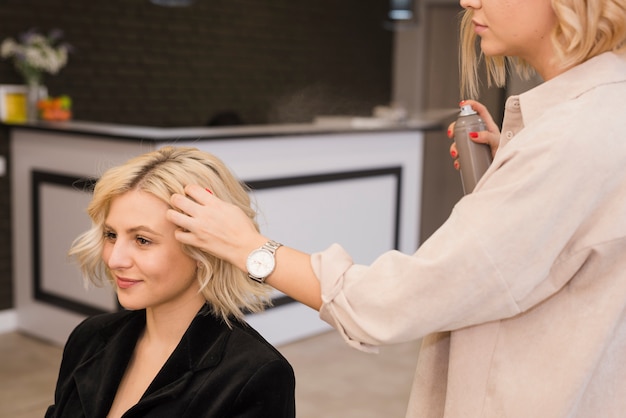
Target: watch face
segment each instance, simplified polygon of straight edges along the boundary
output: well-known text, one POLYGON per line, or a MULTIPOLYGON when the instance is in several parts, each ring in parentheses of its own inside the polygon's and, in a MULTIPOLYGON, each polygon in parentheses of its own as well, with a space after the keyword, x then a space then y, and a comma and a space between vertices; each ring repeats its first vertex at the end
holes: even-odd
POLYGON ((247 269, 248 273, 258 278, 264 278, 268 276, 273 270, 275 266, 275 260, 272 254, 267 251, 258 249, 252 252, 248 258, 246 264, 247 269))

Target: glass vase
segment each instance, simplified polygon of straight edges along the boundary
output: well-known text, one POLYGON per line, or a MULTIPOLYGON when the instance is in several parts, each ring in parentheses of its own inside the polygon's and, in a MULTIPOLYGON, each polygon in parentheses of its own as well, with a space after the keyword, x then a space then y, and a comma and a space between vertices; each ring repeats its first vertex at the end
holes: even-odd
POLYGON ((39 111, 37 105, 40 98, 41 86, 40 82, 37 80, 28 80, 27 84, 26 105, 26 118, 27 122, 36 122, 39 118, 39 111))

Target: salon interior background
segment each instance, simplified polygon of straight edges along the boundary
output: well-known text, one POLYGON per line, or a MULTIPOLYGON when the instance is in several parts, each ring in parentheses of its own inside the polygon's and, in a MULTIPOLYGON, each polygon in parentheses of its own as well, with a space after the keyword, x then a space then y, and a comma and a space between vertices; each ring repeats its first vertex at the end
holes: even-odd
MULTIPOLYGON (((74 119, 153 126, 203 126, 215 112, 235 110, 246 124, 310 122, 316 115, 370 115, 373 107, 399 99, 415 110, 455 106, 458 101, 457 34, 455 30, 460 9, 456 0, 424 0, 415 4, 416 19, 393 29, 386 23, 390 2, 386 0, 317 0, 313 1, 197 0, 188 8, 168 8, 156 6, 145 0, 0 0, 0 40, 34 27, 44 31, 60 27, 64 32, 64 38, 75 47, 68 64, 58 75, 46 77, 44 81, 52 95, 69 94, 74 101, 74 119)), ((460 192, 458 176, 451 168, 446 155, 447 140, 427 140, 424 194, 432 193, 422 214, 430 225, 422 225, 422 234, 429 234, 445 217, 460 192)), ((0 178, 0 311, 12 308, 11 261, 11 233, 10 214, 10 164, 7 126, 0 129, 0 154, 8 160, 8 174, 0 178)), ((0 84, 22 84, 21 80, 8 61, 0 61, 0 84)), ((495 93, 493 103, 499 103, 500 95, 495 93)))

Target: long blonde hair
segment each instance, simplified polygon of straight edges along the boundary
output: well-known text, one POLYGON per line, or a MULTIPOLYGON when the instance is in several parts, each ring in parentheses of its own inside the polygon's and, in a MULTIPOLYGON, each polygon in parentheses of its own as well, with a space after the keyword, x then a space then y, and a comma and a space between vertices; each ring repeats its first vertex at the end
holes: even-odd
MULTIPOLYGON (((168 146, 131 159, 122 165, 107 170, 97 182, 87 211, 93 226, 74 241, 68 253, 77 261, 86 280, 100 286, 106 280, 113 282, 112 275, 102 259, 102 250, 104 242, 104 225, 112 200, 128 191, 137 189, 152 194, 170 206, 170 196, 175 193, 184 194, 184 186, 191 184, 198 184, 208 188, 218 197, 239 207, 248 215, 258 229, 255 219, 256 214, 252 207, 247 187, 237 179, 219 159, 213 155, 195 148, 168 146)), ((259 312, 271 302, 269 287, 250 280, 246 274, 233 265, 215 257, 195 247, 181 244, 184 252, 194 259, 198 265, 197 277, 203 295, 214 313, 229 323, 232 316, 242 321, 246 312, 259 312)))
MULTIPOLYGON (((620 52, 626 49, 626 0, 552 0, 551 3, 558 22, 552 32, 552 40, 559 65, 564 69, 580 64, 593 57, 608 51, 620 52)), ((460 36, 460 81, 462 98, 479 98, 479 84, 478 70, 481 59, 485 60, 488 85, 505 86, 508 70, 516 71, 523 79, 528 79, 534 72, 531 66, 521 58, 500 56, 486 57, 477 52, 479 47, 477 36, 474 32, 472 22, 473 9, 466 9, 461 19, 460 36)))

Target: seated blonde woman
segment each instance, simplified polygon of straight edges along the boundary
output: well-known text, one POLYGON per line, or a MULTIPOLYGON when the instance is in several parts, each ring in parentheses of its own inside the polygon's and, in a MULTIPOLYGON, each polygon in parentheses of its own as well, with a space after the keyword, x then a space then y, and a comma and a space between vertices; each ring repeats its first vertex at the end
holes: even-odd
POLYGON ((91 229, 77 238, 70 249, 70 255, 76 259, 86 279, 98 284, 107 281, 112 285, 124 310, 88 318, 73 331, 66 344, 55 393, 55 403, 47 409, 46 417, 166 417, 170 418, 233 417, 295 417, 294 373, 286 359, 244 321, 244 312, 262 310, 269 302, 269 287, 252 280, 236 267, 193 246, 181 244, 175 237, 176 226, 165 218, 173 193, 182 193, 187 184, 201 184, 212 193, 242 209, 253 220, 255 216, 246 189, 218 158, 194 148, 166 147, 132 159, 107 171, 97 182, 88 211, 93 223, 91 229))

